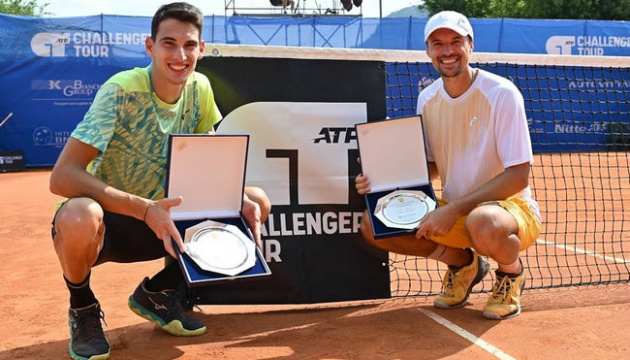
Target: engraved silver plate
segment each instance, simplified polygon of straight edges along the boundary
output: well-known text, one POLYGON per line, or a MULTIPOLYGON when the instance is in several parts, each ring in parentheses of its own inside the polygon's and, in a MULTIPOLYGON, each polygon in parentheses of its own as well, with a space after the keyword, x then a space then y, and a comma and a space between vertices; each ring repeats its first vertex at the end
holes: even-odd
POLYGON ((435 201, 429 197, 422 191, 417 191, 407 190, 405 191, 397 190, 379 199, 376 206, 374 215, 388 227, 406 229, 411 229, 415 228, 427 213, 435 209, 436 205, 435 201))
POLYGON ((185 251, 195 262, 198 266, 205 270, 230 276, 236 275, 254 266, 256 261, 255 249, 255 245, 253 241, 245 236, 236 226, 224 224, 212 221, 206 221, 186 230, 185 241, 185 251))

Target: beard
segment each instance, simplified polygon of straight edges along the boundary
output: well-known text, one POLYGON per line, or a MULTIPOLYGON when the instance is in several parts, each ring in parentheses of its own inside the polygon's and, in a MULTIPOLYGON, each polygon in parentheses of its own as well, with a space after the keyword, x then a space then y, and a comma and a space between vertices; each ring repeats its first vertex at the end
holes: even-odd
POLYGON ((468 66, 466 57, 461 54, 455 53, 447 56, 443 56, 435 58, 433 62, 434 67, 442 77, 449 78, 454 78, 460 76, 463 72, 467 70, 468 66), (455 60, 450 63, 443 63, 449 60, 455 60))
POLYGON ((466 69, 466 67, 459 64, 459 58, 456 63, 458 66, 454 68, 450 68, 446 69, 442 66, 442 63, 439 63, 439 65, 437 68, 438 71, 442 77, 450 78, 454 78, 458 76, 463 73, 466 69))

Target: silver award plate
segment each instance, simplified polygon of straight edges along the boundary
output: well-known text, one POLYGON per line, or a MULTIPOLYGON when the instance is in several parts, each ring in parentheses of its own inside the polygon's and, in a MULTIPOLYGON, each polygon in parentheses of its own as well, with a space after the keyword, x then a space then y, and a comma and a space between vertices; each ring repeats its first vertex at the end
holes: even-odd
POLYGON ((414 229, 426 215, 429 212, 436 208, 436 202, 421 191, 405 190, 397 190, 379 199, 376 206, 374 215, 388 227, 406 229, 414 229))
POLYGON ((239 274, 255 265, 256 259, 254 242, 243 234, 236 226, 223 224, 215 222, 205 223, 204 226, 196 226, 189 232, 187 228, 185 243, 185 251, 195 262, 198 266, 205 270, 225 275, 232 276, 239 274))

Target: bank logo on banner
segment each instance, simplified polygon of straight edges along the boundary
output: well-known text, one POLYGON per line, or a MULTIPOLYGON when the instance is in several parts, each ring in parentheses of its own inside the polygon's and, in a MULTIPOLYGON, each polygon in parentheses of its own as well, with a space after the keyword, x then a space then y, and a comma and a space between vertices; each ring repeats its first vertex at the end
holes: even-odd
POLYGON ((281 102, 256 102, 244 105, 234 110, 225 117, 216 132, 220 134, 246 133, 250 135, 246 180, 247 184, 261 187, 266 191, 274 207, 291 210, 277 212, 273 211, 264 230, 266 260, 281 262, 279 241, 267 237, 285 237, 318 235, 327 236, 358 233, 362 211, 329 210, 349 205, 349 160, 349 151, 357 148, 354 125, 368 121, 366 103, 303 103, 281 102))
POLYGON ((62 148, 65 144, 70 136, 71 131, 63 130, 56 130, 54 131, 47 127, 41 126, 35 129, 32 134, 33 140, 33 145, 38 146, 48 146, 62 148))
POLYGON ((35 55, 42 57, 66 57, 64 56, 83 58, 107 58, 112 56, 110 46, 123 46, 132 52, 127 52, 125 56, 137 57, 139 55, 146 56, 144 49, 145 39, 151 34, 147 33, 113 33, 97 31, 86 31, 82 32, 43 32, 35 34, 31 40, 31 49, 35 55))
POLYGON ((86 83, 79 79, 70 80, 52 79, 44 79, 40 80, 31 80, 32 90, 37 91, 50 91, 57 92, 68 98, 75 97, 81 97, 93 99, 96 93, 100 88, 102 84, 100 83, 86 83))

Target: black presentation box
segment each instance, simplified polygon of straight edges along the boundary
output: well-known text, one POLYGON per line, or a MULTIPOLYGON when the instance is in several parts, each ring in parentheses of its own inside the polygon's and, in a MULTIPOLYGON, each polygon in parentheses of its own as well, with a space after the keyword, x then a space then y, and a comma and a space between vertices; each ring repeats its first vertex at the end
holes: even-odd
POLYGON ((404 229, 389 227, 375 216, 378 200, 397 190, 414 191, 421 191, 437 205, 436 197, 429 177, 421 115, 411 116, 358 124, 356 126, 357 139, 361 162, 362 173, 369 178, 371 185, 371 190, 365 197, 369 219, 372 226, 374 238, 379 239, 411 233, 414 229, 404 229))
MULTIPOLYGON (((184 240, 186 229, 209 220, 235 226, 253 242, 253 237, 241 213, 249 137, 245 135, 171 134, 169 140, 169 147, 166 192, 168 197, 183 196, 183 203, 171 209, 171 215, 184 240)), ((271 272, 259 248, 255 250, 256 260, 254 266, 236 275, 226 275, 202 269, 187 253, 182 253, 174 246, 183 272, 189 286, 201 286, 228 281, 269 276, 271 272)))

